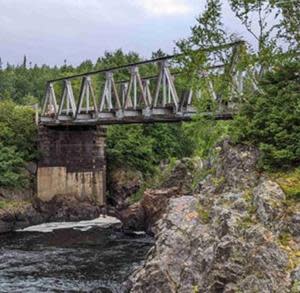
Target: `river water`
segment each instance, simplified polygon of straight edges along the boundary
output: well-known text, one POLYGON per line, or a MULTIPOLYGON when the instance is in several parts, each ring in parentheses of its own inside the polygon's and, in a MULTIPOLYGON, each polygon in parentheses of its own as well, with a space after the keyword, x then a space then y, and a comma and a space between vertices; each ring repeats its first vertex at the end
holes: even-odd
POLYGON ((121 285, 133 270, 142 263, 153 243, 152 239, 144 235, 126 235, 112 228, 90 225, 79 225, 73 224, 55 230, 55 224, 46 224, 40 228, 0 235, 0 292, 109 292, 118 293, 124 291, 121 285))

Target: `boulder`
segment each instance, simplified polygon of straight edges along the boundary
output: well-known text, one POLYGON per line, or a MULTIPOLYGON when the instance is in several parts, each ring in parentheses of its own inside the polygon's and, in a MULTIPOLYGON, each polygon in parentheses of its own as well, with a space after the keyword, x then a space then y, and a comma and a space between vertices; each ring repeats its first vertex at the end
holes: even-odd
POLYGON ((277 183, 267 179, 262 178, 257 186, 253 190, 253 202, 258 217, 261 222, 266 225, 270 224, 271 226, 275 219, 281 216, 283 211, 285 198, 285 194, 277 183))
POLYGON ((240 192, 255 187, 260 177, 260 173, 256 169, 259 153, 257 149, 253 147, 245 145, 233 145, 228 139, 220 143, 216 150, 219 153, 212 163, 211 175, 206 177, 199 185, 198 191, 202 191, 206 193, 236 192, 240 192))
POLYGON ((119 168, 109 172, 108 181, 108 188, 110 195, 108 199, 110 205, 114 207, 119 210, 126 208, 129 206, 128 200, 131 195, 137 192, 140 188, 143 182, 143 177, 141 173, 135 171, 119 168))
POLYGON ((15 201, 13 205, 9 205, 5 208, 0 209, 0 233, 4 233, 12 231, 18 229, 24 228, 31 225, 38 224, 44 221, 44 217, 34 209, 33 205, 29 202, 19 201, 15 201))
POLYGON ((193 192, 193 184, 194 178, 197 172, 199 172, 206 166, 206 162, 198 157, 193 158, 184 158, 180 160, 176 161, 174 166, 170 171, 168 166, 163 172, 163 178, 164 176, 162 183, 158 186, 161 188, 167 188, 178 187, 181 191, 182 194, 189 194, 193 192))
POLYGON ((158 189, 147 189, 144 193, 143 197, 141 201, 119 212, 118 217, 122 221, 124 229, 127 230, 127 229, 139 231, 143 230, 149 233, 149 234, 153 234, 155 227, 156 222, 160 219, 164 212, 168 204, 169 198, 176 197, 180 194, 178 186, 172 188, 158 189))

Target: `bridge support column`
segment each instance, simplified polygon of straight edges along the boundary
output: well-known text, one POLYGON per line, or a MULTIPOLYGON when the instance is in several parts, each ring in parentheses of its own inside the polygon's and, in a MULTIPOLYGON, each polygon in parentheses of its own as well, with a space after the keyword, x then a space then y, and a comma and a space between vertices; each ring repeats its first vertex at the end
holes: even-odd
POLYGON ((43 201, 48 201, 57 195, 66 195, 73 196, 79 199, 91 201, 98 205, 105 205, 106 179, 106 169, 105 146, 106 129, 99 126, 75 126, 53 127, 39 126, 39 148, 41 155, 38 166, 37 183, 37 196, 43 201))

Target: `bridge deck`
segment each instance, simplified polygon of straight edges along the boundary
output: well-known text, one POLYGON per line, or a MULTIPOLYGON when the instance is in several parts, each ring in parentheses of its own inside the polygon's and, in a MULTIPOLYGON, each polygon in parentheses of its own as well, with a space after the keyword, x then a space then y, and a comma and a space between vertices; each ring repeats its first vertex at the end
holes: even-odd
MULTIPOLYGON (((171 60, 179 56, 173 55, 136 63, 76 75, 49 81, 47 84, 45 100, 40 120, 43 125, 99 125, 122 124, 189 121, 198 114, 195 107, 203 97, 207 100, 207 94, 220 110, 213 114, 208 112, 199 115, 225 120, 231 119, 236 105, 236 99, 240 94, 243 88, 243 74, 231 68, 234 62, 227 64, 218 64, 208 67, 200 72, 194 72, 201 83, 202 88, 195 89, 186 79, 184 83, 181 78, 178 63, 172 65, 171 60), (216 77, 232 72, 235 72, 231 89, 232 96, 225 104, 217 85, 216 77), (152 75, 142 76, 141 72, 145 72, 146 68, 152 75)), ((226 45, 233 48, 233 60, 236 53, 235 47, 241 45, 241 41, 226 45)), ((188 75, 187 79, 192 79, 188 75)))
POLYGON ((50 126, 65 125, 65 126, 72 125, 104 125, 125 124, 158 123, 166 123, 179 122, 190 121, 197 116, 212 118, 212 117, 217 120, 229 120, 233 118, 233 112, 219 113, 209 113, 209 112, 198 114, 196 112, 175 113, 171 113, 159 115, 143 115, 142 111, 132 111, 129 115, 111 112, 99 117, 93 114, 82 115, 76 119, 72 119, 72 117, 61 116, 56 118, 46 117, 41 117, 40 122, 41 124, 50 126))

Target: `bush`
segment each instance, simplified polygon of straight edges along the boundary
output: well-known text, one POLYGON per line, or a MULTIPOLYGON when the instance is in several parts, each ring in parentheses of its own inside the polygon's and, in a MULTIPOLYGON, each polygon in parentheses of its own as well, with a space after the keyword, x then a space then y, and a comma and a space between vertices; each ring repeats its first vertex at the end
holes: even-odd
POLYGON ((249 98, 247 102, 242 107, 240 113, 236 118, 233 124, 233 136, 236 142, 250 143, 258 146, 261 151, 261 161, 262 165, 265 169, 278 168, 287 168, 300 163, 300 89, 299 85, 300 81, 300 62, 292 62, 276 68, 266 74, 260 85, 261 93, 257 93, 249 98))
POLYGON ((0 187, 18 188, 26 186, 29 180, 24 175, 24 171, 23 167, 26 161, 33 160, 37 157, 37 151, 35 146, 37 130, 34 121, 34 112, 31 108, 19 106, 8 100, 0 101, 0 187))
POLYGON ((22 168, 24 165, 24 161, 20 153, 17 152, 14 147, 6 147, 0 144, 0 186, 3 187, 8 188, 12 187, 17 188, 26 186, 28 182, 27 178, 23 175, 22 168))
POLYGON ((27 161, 35 159, 37 154, 36 147, 35 148, 37 133, 37 128, 34 122, 34 110, 29 107, 20 106, 9 100, 5 100, 0 102, 0 142, 5 146, 14 146, 21 155, 22 158, 27 161))
POLYGON ((278 183, 286 195, 288 199, 292 199, 300 201, 300 168, 297 168, 293 170, 289 170, 288 172, 278 172, 270 174, 273 179, 278 183))

